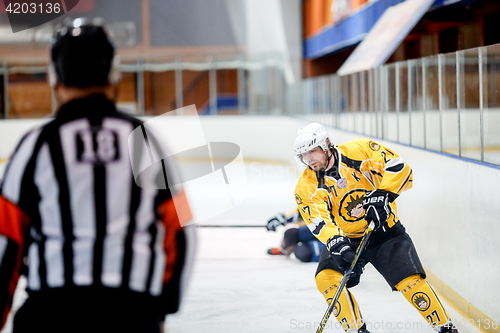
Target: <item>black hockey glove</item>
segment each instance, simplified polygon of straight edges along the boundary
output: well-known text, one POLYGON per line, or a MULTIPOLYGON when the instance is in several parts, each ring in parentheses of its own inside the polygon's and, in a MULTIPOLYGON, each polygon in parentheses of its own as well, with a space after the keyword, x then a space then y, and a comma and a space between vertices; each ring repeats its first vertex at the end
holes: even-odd
POLYGON ((385 224, 387 220, 391 213, 391 209, 390 204, 397 196, 397 195, 387 191, 383 190, 375 190, 367 193, 363 202, 363 207, 365 210, 365 220, 369 223, 373 221, 375 226, 373 231, 377 230, 385 224))
POLYGON ((328 240, 326 244, 327 249, 331 254, 337 262, 345 271, 347 267, 349 267, 353 260, 355 256, 355 252, 351 249, 350 244, 351 243, 348 237, 337 235, 335 235, 328 240))
POLYGON ((270 219, 267 223, 266 227, 268 231, 276 231, 276 228, 281 225, 285 225, 289 223, 293 223, 297 222, 299 215, 299 213, 300 212, 296 211, 292 213, 294 214, 288 214, 290 215, 286 216, 283 214, 278 214, 274 217, 270 219))
POLYGON ((266 227, 268 231, 276 231, 276 229, 278 226, 287 224, 287 220, 285 218, 284 214, 279 214, 274 217, 270 219, 267 223, 266 227))

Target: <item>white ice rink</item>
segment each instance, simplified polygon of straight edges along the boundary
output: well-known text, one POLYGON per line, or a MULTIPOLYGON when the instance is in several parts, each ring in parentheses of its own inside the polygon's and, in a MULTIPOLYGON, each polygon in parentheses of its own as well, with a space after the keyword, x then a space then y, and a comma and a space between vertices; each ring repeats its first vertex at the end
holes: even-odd
MULTIPOLYGON (((198 228, 198 247, 192 275, 180 312, 167 318, 166 333, 219 333, 232 332, 245 333, 314 332, 326 309, 326 302, 316 288, 314 277, 317 263, 302 263, 294 258, 274 257, 267 255, 267 249, 278 245, 282 236, 283 228, 274 233, 263 228, 198 228)), ((293 168, 277 164, 265 164, 254 162, 245 165, 248 179, 249 190, 247 198, 236 208, 201 224, 222 225, 264 225, 268 218, 280 212, 286 212, 294 208, 293 190, 298 177, 293 168)), ((351 290, 358 302, 371 333, 400 333, 434 332, 425 321, 400 293, 394 292, 372 266, 368 265, 358 286, 351 290)), ((452 306, 442 299, 450 316, 459 327, 461 333, 469 332, 474 333, 480 332, 470 324, 466 326, 466 319, 459 316, 452 306)), ((210 188, 189 194, 193 210, 203 209, 203 198, 210 192, 210 188)), ((18 307, 25 297, 24 286, 25 282, 21 281, 15 300, 14 308, 18 307)), ((343 332, 333 318, 325 332, 343 332)), ((9 322, 3 332, 11 332, 11 327, 9 322)))

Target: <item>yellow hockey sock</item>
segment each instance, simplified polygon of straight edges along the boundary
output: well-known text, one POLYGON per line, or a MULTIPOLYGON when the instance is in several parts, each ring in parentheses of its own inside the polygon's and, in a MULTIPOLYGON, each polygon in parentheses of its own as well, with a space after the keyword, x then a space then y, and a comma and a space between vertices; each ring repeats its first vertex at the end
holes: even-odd
MULTIPOLYGON (((364 322, 357 303, 355 299, 345 286, 334 309, 333 313, 345 331, 352 329, 357 329, 363 326, 364 322)), ((316 282, 318 289, 322 294, 328 303, 329 305, 332 301, 342 278, 342 274, 336 271, 329 269, 325 269, 317 274, 316 278, 316 282)))
POLYGON ((413 305, 432 327, 441 326, 449 322, 450 320, 443 306, 431 286, 419 275, 413 275, 401 281, 395 286, 397 290, 402 292, 406 299, 413 305))

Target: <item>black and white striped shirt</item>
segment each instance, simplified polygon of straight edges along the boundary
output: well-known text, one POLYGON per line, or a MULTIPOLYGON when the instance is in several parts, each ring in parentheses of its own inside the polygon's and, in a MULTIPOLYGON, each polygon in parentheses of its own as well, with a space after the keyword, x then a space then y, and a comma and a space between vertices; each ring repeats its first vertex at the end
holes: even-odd
MULTIPOLYGON (((183 191, 147 189, 136 186, 130 162, 128 137, 135 128, 142 125, 140 121, 116 111, 114 104, 101 95, 96 95, 76 100, 63 105, 53 121, 28 133, 22 140, 7 166, 0 192, 0 245, 0 273, 10 273, 10 279, 0 278, 0 311, 9 311, 8 299, 12 297, 12 283, 16 276, 23 250, 28 258, 28 290, 32 292, 69 288, 88 287, 110 288, 169 298, 174 310, 178 307, 179 296, 192 252, 188 228, 183 228, 187 221, 181 221, 174 216, 190 216, 190 212, 172 215, 174 197, 186 201, 183 191), (165 295, 166 290, 173 290, 175 295, 165 295)), ((175 175, 175 170, 169 168, 168 175, 175 175)))

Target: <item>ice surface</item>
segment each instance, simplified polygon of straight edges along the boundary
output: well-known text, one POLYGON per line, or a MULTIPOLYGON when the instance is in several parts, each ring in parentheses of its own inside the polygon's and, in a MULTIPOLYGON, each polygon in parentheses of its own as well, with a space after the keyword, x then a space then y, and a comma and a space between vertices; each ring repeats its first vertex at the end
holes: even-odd
MULTIPOLYGON (((266 252, 268 248, 278 246, 283 231, 268 232, 264 229, 248 228, 198 228, 199 244, 191 281, 179 313, 168 317, 166 324, 168 333, 225 332, 253 333, 258 332, 314 332, 326 309, 326 302, 316 288, 314 277, 317 263, 303 263, 294 258, 269 256, 266 252)), ((359 304, 365 320, 372 325, 371 333, 401 333, 434 332, 420 315, 399 292, 393 292, 385 281, 372 266, 368 265, 358 286, 351 289, 359 304), (401 329, 397 329, 399 323, 401 329)), ((456 323, 465 322, 449 305, 444 302, 449 314, 456 323)), ((343 332, 333 318, 325 332, 343 332)), ((466 332, 475 333, 481 331, 459 327, 461 333, 466 332)))
MULTIPOLYGON (((326 309, 326 302, 316 288, 314 277, 317 263, 303 263, 292 257, 274 257, 266 253, 268 248, 275 247, 280 243, 284 228, 280 228, 277 232, 267 232, 265 228, 199 228, 198 230, 198 248, 191 279, 180 310, 177 314, 169 316, 166 322, 166 333, 197 333, 201 332, 216 333, 235 332, 244 333, 314 332, 326 309)), ((264 225, 268 218, 279 212, 286 212, 294 208, 293 190, 299 175, 289 166, 277 164, 264 164, 255 162, 246 165, 248 184, 248 197, 240 204, 231 210, 200 224, 207 225, 264 225)), ((401 333, 434 332, 420 315, 400 293, 394 292, 372 266, 368 265, 358 286, 351 289, 359 304, 364 317, 372 333, 401 333)), ((479 333, 478 328, 465 327, 466 319, 461 317, 442 299, 447 311, 462 333, 479 333)), ((204 209, 203 197, 208 194, 217 195, 208 188, 188 193, 193 209, 204 209)), ((24 301, 25 279, 18 286, 13 311, 24 301)), ((343 332, 332 317, 325 332, 343 332)), ((3 332, 11 332, 10 320, 3 332)), ((180 168, 188 168, 189 164, 183 163, 180 168)))

